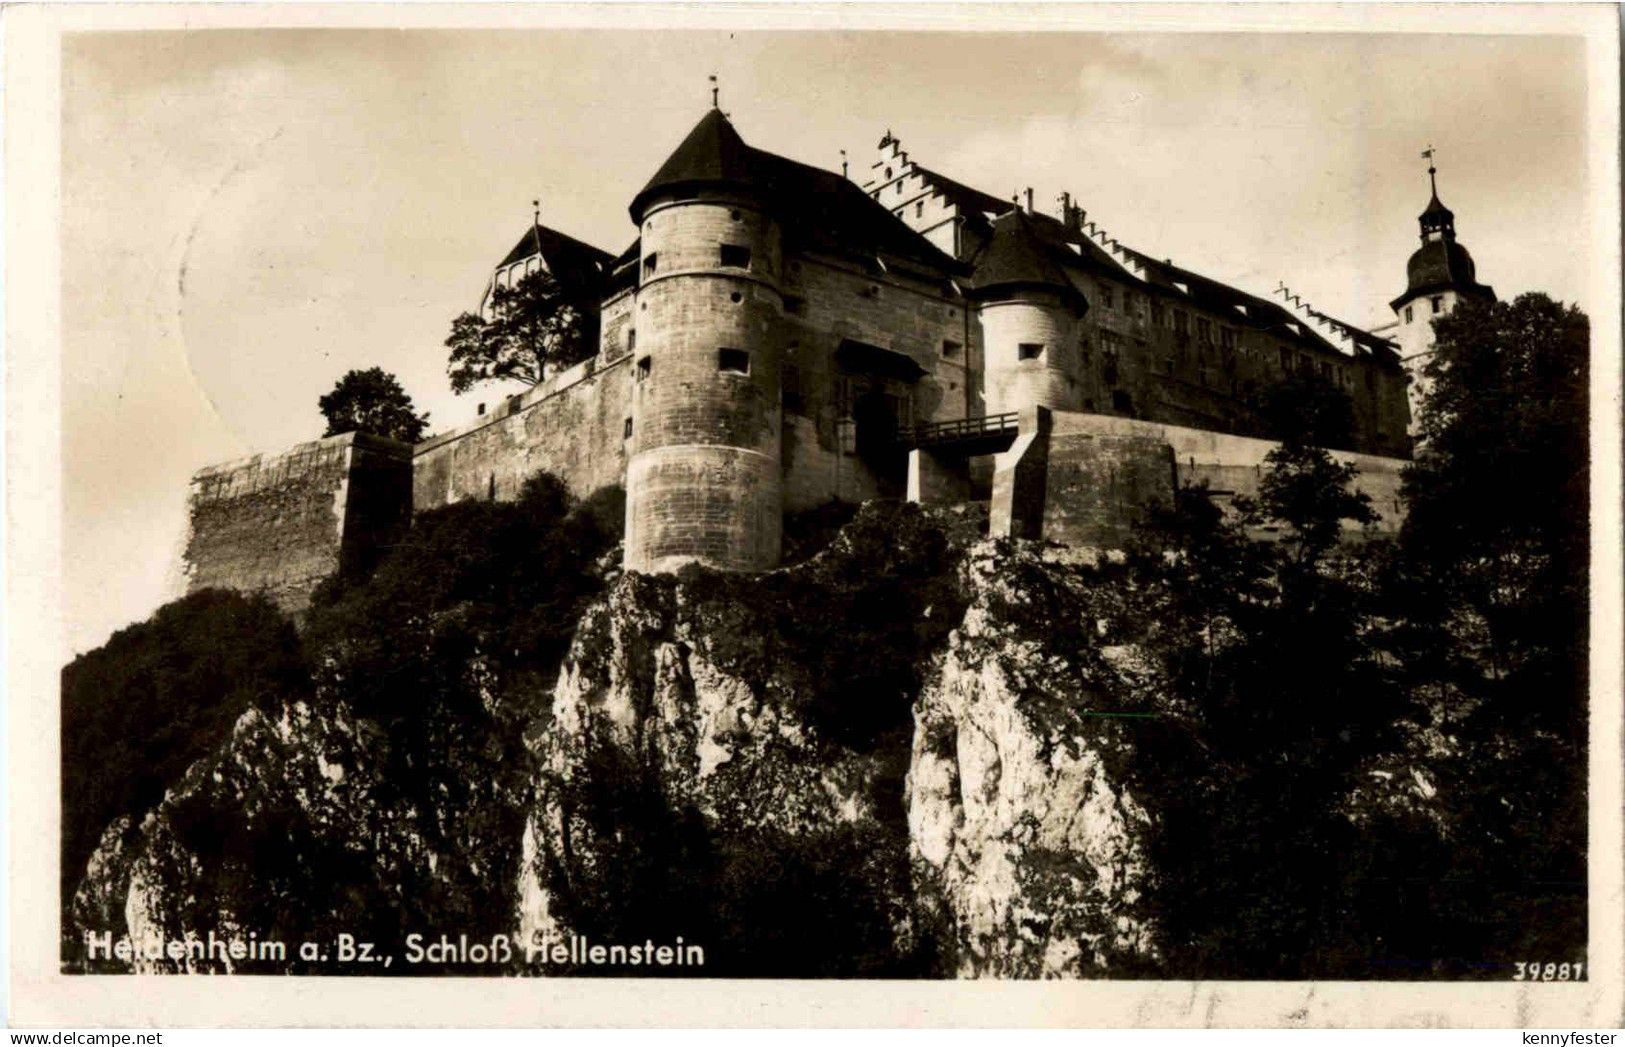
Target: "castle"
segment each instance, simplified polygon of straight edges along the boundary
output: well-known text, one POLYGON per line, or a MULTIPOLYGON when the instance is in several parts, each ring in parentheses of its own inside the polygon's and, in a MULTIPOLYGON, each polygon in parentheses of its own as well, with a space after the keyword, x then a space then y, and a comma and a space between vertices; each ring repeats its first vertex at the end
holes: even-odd
POLYGON ((353 433, 202 470, 192 480, 186 583, 260 590, 297 612, 318 580, 396 536, 415 512, 467 499, 510 499, 535 471, 551 471, 579 495, 622 484, 626 495, 625 567, 658 572, 696 561, 731 570, 766 570, 779 560, 783 515, 840 499, 987 500, 991 533, 1046 538, 1093 549, 1118 547, 1150 501, 1170 499, 1178 484, 1205 482, 1218 500, 1255 491, 1270 443, 1256 404, 1271 384, 1308 374, 1346 391, 1353 408, 1353 445, 1333 453, 1355 466, 1385 530, 1399 521, 1398 474, 1410 452, 1407 362, 1427 354, 1433 316, 1463 297, 1486 294, 1436 192, 1421 218, 1423 245, 1410 260, 1407 291, 1393 301, 1395 340, 1327 316, 1284 289, 1262 299, 1120 244, 1064 195, 1057 216, 986 194, 920 165, 888 131, 861 182, 748 146, 721 110, 711 108, 629 204, 638 237, 616 256, 534 222, 492 274, 486 294, 540 268, 598 305, 596 355, 415 446, 353 433))

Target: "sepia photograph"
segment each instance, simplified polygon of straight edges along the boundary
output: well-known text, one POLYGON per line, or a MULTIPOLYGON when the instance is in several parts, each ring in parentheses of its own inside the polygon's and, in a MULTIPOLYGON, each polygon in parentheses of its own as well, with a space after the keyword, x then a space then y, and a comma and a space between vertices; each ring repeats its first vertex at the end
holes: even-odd
MULTIPOLYGON (((1507 985, 1604 999, 1618 960, 1619 791, 1618 662, 1618 527, 1617 65, 1615 13, 1524 30, 1502 11, 1477 28, 1412 7, 1388 27, 1203 9, 1077 24, 922 8, 896 23, 663 13, 488 25, 390 19, 387 5, 362 23, 84 25, 56 36, 54 152, 53 462, 55 615, 30 648, 52 691, 26 697, 56 744, 29 747, 55 827, 31 843, 56 880, 13 902, 56 922, 52 985, 112 984, 131 974, 541 980, 1120 983, 1507 985)), ((1134 1019, 1203 1024, 1200 1012, 1134 1019)))

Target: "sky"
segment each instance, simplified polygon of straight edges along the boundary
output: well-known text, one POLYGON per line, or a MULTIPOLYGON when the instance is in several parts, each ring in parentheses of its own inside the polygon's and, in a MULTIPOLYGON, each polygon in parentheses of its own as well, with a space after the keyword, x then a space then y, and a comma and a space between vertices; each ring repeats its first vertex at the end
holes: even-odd
POLYGON ((617 254, 636 237, 626 204, 710 105, 708 74, 719 75, 722 107, 749 144, 836 171, 844 148, 860 173, 888 128, 920 164, 1005 198, 1031 185, 1039 208, 1053 211, 1063 190, 1121 242, 1260 295, 1283 283, 1322 311, 1363 326, 1387 322, 1429 193, 1422 149, 1436 148, 1440 192, 1484 281, 1505 298, 1533 289, 1588 307, 1586 44, 1579 37, 1355 33, 1351 34, 801 31, 492 30, 235 30, 87 33, 63 38, 60 194, 64 637, 71 652, 85 651, 177 594, 188 476, 202 466, 319 437, 323 424, 315 403, 348 369, 380 366, 396 374, 437 431, 465 422, 498 392, 449 393, 443 343, 453 317, 476 306, 491 269, 526 230, 537 197, 544 223, 617 254))

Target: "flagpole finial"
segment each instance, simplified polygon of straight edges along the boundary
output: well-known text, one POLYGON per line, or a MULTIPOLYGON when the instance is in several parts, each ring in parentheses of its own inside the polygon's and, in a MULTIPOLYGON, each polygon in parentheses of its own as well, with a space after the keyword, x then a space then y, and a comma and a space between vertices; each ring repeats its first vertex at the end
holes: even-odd
POLYGON ((1428 171, 1430 178, 1430 187, 1436 196, 1436 167, 1434 162, 1435 150, 1431 143, 1427 147, 1422 154, 1422 158, 1429 160, 1428 171))
POLYGON ((719 108, 719 92, 718 77, 714 74, 708 77, 711 85, 711 102, 713 109, 719 108))
POLYGON ((539 199, 533 199, 533 224, 539 225, 539 199))

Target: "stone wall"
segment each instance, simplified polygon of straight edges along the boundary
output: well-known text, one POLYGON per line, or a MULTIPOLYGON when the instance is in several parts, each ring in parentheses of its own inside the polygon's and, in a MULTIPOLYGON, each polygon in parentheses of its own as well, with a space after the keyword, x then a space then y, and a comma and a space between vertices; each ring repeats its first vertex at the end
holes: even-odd
POLYGON ((352 433, 298 445, 276 456, 260 455, 202 469, 192 479, 189 500, 189 530, 184 559, 187 592, 216 587, 264 593, 290 614, 302 613, 316 584, 342 567, 355 568, 397 538, 409 520, 411 505, 411 446, 403 443, 352 433))
MULTIPOLYGON (((1037 408, 1022 413, 1020 433, 1010 450, 996 456, 990 533, 1052 540, 1067 545, 1100 549, 1122 548, 1152 503, 1171 504, 1176 488, 1206 483, 1215 500, 1227 508, 1237 496, 1255 497, 1266 470, 1265 457, 1278 445, 1271 441, 1131 419, 1037 408)), ((1357 467, 1354 488, 1368 495, 1379 518, 1371 531, 1381 534, 1396 532, 1404 517, 1398 488, 1406 460, 1333 450, 1333 459, 1357 467)), ((1365 529, 1345 521, 1351 538, 1365 529)), ((1259 536, 1266 537, 1275 529, 1262 528, 1259 536)))
POLYGON ((525 480, 543 469, 559 477, 576 497, 584 497, 601 488, 623 483, 626 466, 626 421, 631 418, 627 354, 621 356, 606 363, 601 356, 590 359, 517 396, 506 399, 472 423, 428 439, 415 447, 412 472, 413 509, 421 511, 469 499, 514 499, 525 480))

